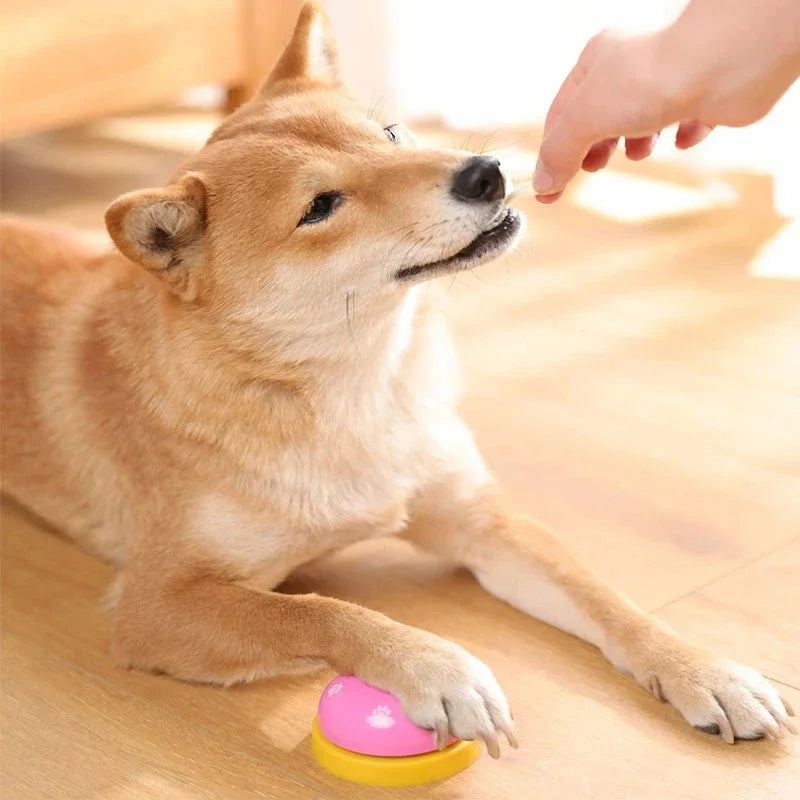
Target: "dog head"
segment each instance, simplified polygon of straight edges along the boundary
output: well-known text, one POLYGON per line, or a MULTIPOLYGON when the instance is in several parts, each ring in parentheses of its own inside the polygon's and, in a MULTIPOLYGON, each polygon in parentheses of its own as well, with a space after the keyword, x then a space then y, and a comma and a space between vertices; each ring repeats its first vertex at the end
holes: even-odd
POLYGON ((258 94, 220 124, 201 151, 187 160, 167 187, 126 194, 113 203, 106 213, 107 229, 121 252, 159 277, 183 300, 215 310, 219 314, 281 327, 343 324, 345 297, 356 296, 361 308, 402 296, 412 284, 474 266, 496 257, 514 244, 523 225, 519 214, 504 204, 509 187, 496 159, 462 152, 421 148, 403 126, 373 120, 342 86, 335 47, 325 14, 315 2, 304 5, 291 40, 258 94))

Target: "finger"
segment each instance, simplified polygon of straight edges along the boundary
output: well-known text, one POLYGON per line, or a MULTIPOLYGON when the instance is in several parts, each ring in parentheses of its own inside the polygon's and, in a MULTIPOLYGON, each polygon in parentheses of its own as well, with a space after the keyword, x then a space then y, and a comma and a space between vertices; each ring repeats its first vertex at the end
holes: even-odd
POLYGON ((713 129, 713 126, 710 126, 698 120, 693 120, 680 123, 676 135, 675 144, 678 149, 688 149, 698 144, 704 140, 713 129))
POLYGON ((543 204, 551 204, 557 201, 562 195, 564 191, 560 191, 547 195, 537 195, 536 198, 537 201, 543 204))
POLYGON ((629 160, 637 161, 642 160, 650 156, 658 138, 658 134, 649 136, 626 139, 626 155, 629 160))
POLYGON ((593 60, 598 38, 594 37, 587 43, 578 60, 562 83, 546 115, 543 136, 547 134, 549 130, 559 117, 568 104, 574 91, 581 83, 588 71, 589 67, 593 60))
MULTIPOLYGON (((573 97, 589 71, 600 36, 599 34, 588 42, 575 65, 566 77, 553 100, 546 116, 543 132, 543 145, 572 103, 573 97)), ((557 188, 553 187, 550 173, 547 168, 542 167, 541 153, 533 178, 534 189, 540 202, 547 203, 555 202, 561 195, 561 187, 557 188)), ((580 159, 581 162, 591 143, 590 141, 585 147, 580 159)), ((577 165, 572 174, 578 171, 577 165)))
POLYGON ((592 146, 584 158, 581 166, 584 171, 591 172, 595 172, 605 167, 608 163, 616 148, 618 143, 618 139, 606 139, 592 146))
POLYGON ((587 128, 585 122, 567 108, 549 135, 543 140, 533 178, 533 187, 537 195, 551 195, 562 191, 579 170, 589 150, 596 140, 587 128))
POLYGON ((561 85, 548 110, 545 120, 543 132, 544 137, 549 131, 549 130, 561 115, 575 89, 579 84, 586 72, 579 63, 574 66, 561 85))
POLYGON ((579 170, 591 147, 595 144, 609 138, 609 132, 602 130, 603 117, 602 104, 599 108, 599 114, 586 111, 597 107, 597 97, 592 101, 593 89, 588 85, 591 81, 588 77, 573 94, 570 101, 543 139, 535 172, 533 178, 533 187, 537 195, 551 195, 562 191, 579 170))

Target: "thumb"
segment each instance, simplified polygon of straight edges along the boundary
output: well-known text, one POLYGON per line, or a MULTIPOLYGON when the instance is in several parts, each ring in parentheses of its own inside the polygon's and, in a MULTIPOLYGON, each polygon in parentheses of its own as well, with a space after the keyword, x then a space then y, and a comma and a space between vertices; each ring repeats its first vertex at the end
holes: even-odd
POLYGON ((560 193, 579 170, 587 153, 597 138, 591 130, 586 119, 575 115, 575 101, 560 116, 543 140, 533 178, 533 186, 536 194, 544 196, 560 193))

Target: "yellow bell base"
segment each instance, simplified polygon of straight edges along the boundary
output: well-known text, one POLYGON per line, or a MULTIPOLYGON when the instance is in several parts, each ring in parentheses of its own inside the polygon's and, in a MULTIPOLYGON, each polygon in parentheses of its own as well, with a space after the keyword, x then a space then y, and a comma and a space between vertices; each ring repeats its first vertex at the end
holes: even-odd
POLYGON ((453 743, 444 750, 425 754, 400 757, 392 757, 358 754, 335 745, 324 736, 315 717, 312 725, 311 742, 312 755, 319 765, 337 777, 353 782, 378 786, 404 786, 424 784, 443 780, 464 770, 480 756, 480 745, 473 741, 461 741, 453 743))

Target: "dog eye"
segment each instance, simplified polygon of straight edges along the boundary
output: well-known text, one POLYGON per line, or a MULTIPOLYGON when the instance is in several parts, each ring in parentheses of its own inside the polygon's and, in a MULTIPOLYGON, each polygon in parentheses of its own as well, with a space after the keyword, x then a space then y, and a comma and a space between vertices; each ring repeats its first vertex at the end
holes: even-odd
POLYGON ((389 141, 393 144, 399 143, 399 138, 395 131, 398 126, 397 124, 393 124, 388 126, 383 129, 386 136, 389 141))
POLYGON ((334 210, 343 202, 344 198, 342 194, 338 192, 326 192, 318 195, 314 198, 307 208, 305 213, 298 223, 298 227, 304 225, 315 224, 324 220, 331 215, 334 210))

